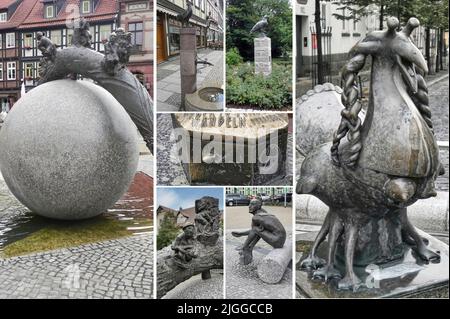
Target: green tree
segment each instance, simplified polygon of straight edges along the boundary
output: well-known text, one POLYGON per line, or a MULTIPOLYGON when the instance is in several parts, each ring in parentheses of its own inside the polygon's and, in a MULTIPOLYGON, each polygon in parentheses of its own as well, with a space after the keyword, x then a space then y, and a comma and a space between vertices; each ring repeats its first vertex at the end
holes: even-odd
POLYGON ((236 47, 242 56, 246 61, 254 59, 253 43, 254 35, 249 33, 254 24, 258 22, 264 15, 268 16, 269 27, 267 36, 271 38, 272 42, 272 53, 273 57, 280 57, 288 55, 292 49, 292 10, 288 0, 227 0, 227 30, 226 39, 228 48, 236 47))
POLYGON ((404 20, 407 20, 408 18, 413 16, 418 18, 423 26, 425 26, 425 57, 427 61, 430 72, 436 71, 438 72, 440 67, 442 67, 442 59, 444 47, 443 33, 448 30, 448 0, 411 0, 411 4, 405 11, 405 15, 404 20), (430 46, 431 40, 431 29, 435 29, 438 30, 438 41, 436 70, 431 70, 431 50, 430 46))
POLYGON ((387 16, 396 16, 403 26, 407 22, 410 17, 417 17, 425 28, 425 56, 429 67, 431 66, 430 47, 430 29, 438 29, 438 50, 436 68, 437 72, 440 65, 442 68, 442 59, 444 47, 443 35, 448 29, 448 0, 395 0, 391 1, 385 0, 341 0, 336 3, 338 7, 338 11, 346 12, 346 14, 333 14, 337 19, 354 19, 358 21, 363 17, 371 14, 366 8, 371 5, 376 5, 379 11, 379 29, 382 30, 384 21, 387 16))
POLYGON ((373 13, 366 9, 370 6, 374 6, 378 9, 379 17, 379 22, 378 29, 381 30, 383 29, 383 22, 387 16, 396 16, 401 21, 410 6, 411 0, 402 0, 341 0, 333 4, 338 6, 337 10, 342 12, 342 14, 338 13, 334 14, 335 17, 342 20, 343 19, 350 20, 350 19, 358 21, 363 17, 373 13))
POLYGON ((159 228, 157 238, 157 249, 159 250, 170 245, 176 237, 180 232, 180 230, 176 225, 176 218, 174 215, 170 214, 166 214, 163 219, 159 228))

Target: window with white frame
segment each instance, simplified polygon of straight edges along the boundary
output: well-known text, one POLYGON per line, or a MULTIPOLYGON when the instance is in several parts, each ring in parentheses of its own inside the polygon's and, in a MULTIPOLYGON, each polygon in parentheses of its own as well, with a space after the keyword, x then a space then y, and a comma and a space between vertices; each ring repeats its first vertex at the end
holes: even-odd
POLYGON ((7 80, 16 80, 16 62, 7 62, 7 80))
POLYGON ((143 2, 141 3, 134 3, 128 4, 128 11, 133 11, 146 10, 148 8, 148 4, 147 2, 143 2))
POLYGON ((105 41, 103 40, 108 40, 111 33, 111 25, 101 25, 99 28, 100 42, 105 41))
POLYGON ((7 12, 1 12, 0 15, 0 23, 3 22, 7 22, 8 19, 7 12))
POLYGON ((4 80, 3 79, 3 62, 0 62, 0 81, 4 80))
POLYGON ((14 48, 15 46, 15 33, 7 33, 6 36, 6 48, 14 48))
POLYGON ((3 36, 4 35, 0 34, 0 49, 4 48, 3 47, 3 36))
POLYGON ((26 80, 30 80, 34 78, 34 76, 33 63, 24 63, 24 77, 26 80))
POLYGON ((128 30, 131 34, 131 44, 134 46, 142 46, 143 44, 143 22, 133 22, 128 24, 128 30))
POLYGON ((91 13, 91 1, 89 0, 83 0, 82 3, 81 9, 82 13, 91 13))
POLYGON ((49 5, 45 6, 45 18, 54 18, 55 16, 55 5, 49 5))
POLYGON ((33 33, 25 33, 24 36, 24 40, 23 38, 24 43, 24 47, 25 49, 29 49, 33 48, 33 33))
POLYGON ((89 31, 91 35, 91 41, 92 45, 96 46, 95 45, 95 43, 99 41, 97 41, 97 36, 95 31, 96 27, 92 26, 90 26, 89 31))
POLYGON ((52 30, 51 33, 50 38, 53 44, 60 46, 62 43, 62 37, 61 30, 52 30))

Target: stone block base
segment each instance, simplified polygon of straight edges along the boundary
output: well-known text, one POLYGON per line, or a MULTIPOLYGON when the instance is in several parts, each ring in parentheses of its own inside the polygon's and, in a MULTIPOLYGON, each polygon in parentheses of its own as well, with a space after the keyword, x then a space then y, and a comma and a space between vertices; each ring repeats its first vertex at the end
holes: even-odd
POLYGON ((266 76, 272 74, 272 68, 271 45, 271 39, 267 37, 260 38, 254 38, 254 48, 255 70, 255 74, 262 74, 266 76))

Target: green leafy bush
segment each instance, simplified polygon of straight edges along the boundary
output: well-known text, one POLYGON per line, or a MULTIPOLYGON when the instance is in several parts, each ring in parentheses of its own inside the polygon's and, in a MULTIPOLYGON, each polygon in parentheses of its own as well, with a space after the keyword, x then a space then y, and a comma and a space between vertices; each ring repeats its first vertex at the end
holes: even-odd
POLYGON ((176 218, 170 214, 166 214, 161 222, 160 229, 159 227, 157 238, 157 249, 159 250, 170 245, 180 232, 180 230, 176 225, 176 218))
POLYGON ((226 54, 226 64, 230 66, 234 66, 242 63, 243 62, 243 58, 240 56, 239 51, 237 48, 231 48, 226 54))
POLYGON ((290 108, 292 104, 292 73, 290 65, 284 66, 273 62, 271 75, 267 76, 254 73, 254 65, 251 63, 242 63, 234 66, 227 65, 227 104, 231 105, 251 107, 257 107, 261 109, 271 109, 273 110, 285 108, 290 108))

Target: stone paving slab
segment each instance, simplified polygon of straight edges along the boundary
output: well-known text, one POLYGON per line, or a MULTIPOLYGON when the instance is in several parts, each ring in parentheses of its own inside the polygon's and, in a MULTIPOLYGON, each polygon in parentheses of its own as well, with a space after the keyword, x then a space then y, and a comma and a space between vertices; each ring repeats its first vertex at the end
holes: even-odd
POLYGON ((0 299, 65 299, 69 298, 96 299, 136 298, 149 299, 153 298, 153 234, 149 233, 144 235, 134 236, 51 251, 6 259, 0 259, 0 299))

